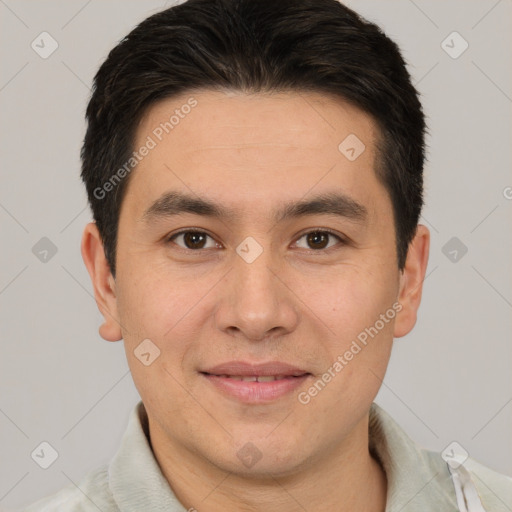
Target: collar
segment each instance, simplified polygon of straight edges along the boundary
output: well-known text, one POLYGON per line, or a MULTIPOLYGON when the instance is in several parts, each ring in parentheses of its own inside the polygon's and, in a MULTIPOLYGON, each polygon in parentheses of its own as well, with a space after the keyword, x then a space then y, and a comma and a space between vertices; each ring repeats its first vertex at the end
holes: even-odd
MULTIPOLYGON (((386 474, 388 484, 386 512, 432 511, 439 512, 451 512, 458 509, 451 476, 447 466, 439 454, 424 450, 417 446, 382 408, 373 403, 370 409, 369 426, 370 452, 380 463, 386 474)), ((149 443, 148 416, 141 400, 131 412, 128 424, 119 449, 109 465, 109 485, 114 498, 121 512, 136 512, 143 510, 174 512, 187 512, 176 497, 162 473, 149 443)))
POLYGON ((186 512, 186 510, 173 493, 168 482, 163 475, 149 443, 149 427, 147 413, 141 400, 131 412, 127 428, 123 436, 119 450, 109 464, 109 485, 115 501, 121 512, 139 512, 144 509, 159 512, 186 512))
POLYGON ((441 512, 452 512, 458 508, 451 476, 447 465, 439 454, 422 449, 410 439, 400 426, 377 404, 373 403, 370 409, 369 420, 369 448, 371 453, 381 464, 386 474, 388 483, 386 512, 432 511, 441 512))

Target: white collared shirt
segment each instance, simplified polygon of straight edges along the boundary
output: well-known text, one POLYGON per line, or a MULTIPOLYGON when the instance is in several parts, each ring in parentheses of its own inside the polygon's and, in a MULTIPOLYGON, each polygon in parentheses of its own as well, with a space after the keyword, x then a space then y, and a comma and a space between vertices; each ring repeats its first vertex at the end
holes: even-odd
MULTIPOLYGON (((371 452, 380 462, 386 474, 388 484, 386 512, 483 512, 510 512, 512 508, 512 478, 493 471, 469 458, 457 470, 451 470, 440 454, 425 450, 416 445, 384 410, 374 403, 370 410, 369 434, 371 452)), ((148 419, 143 403, 139 402, 133 409, 119 449, 108 466, 101 467, 85 476, 76 487, 73 483, 51 496, 42 499, 26 508, 24 512, 144 512, 187 512, 186 508, 179 502, 161 471, 148 441, 148 419)))

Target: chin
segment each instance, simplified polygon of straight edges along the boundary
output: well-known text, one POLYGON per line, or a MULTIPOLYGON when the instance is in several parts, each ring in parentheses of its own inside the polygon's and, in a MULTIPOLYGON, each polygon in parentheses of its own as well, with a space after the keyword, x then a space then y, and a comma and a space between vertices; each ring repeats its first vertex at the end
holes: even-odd
POLYGON ((267 428, 261 436, 244 436, 224 449, 220 446, 221 453, 213 454, 213 462, 224 470, 243 477, 248 477, 262 480, 291 475, 299 471, 301 467, 307 464, 308 457, 296 448, 303 443, 295 442, 290 442, 290 438, 268 440, 269 429, 267 428), (226 458, 226 454, 231 450, 235 457, 226 458), (220 456, 215 463, 216 455, 220 456))

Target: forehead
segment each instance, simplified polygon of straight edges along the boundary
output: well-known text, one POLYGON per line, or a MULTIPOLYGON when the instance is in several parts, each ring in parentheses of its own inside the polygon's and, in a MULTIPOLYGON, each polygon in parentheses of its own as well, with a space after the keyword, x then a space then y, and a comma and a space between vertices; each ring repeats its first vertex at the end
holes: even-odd
POLYGON ((161 101, 149 108, 139 124, 136 134, 135 149, 143 147, 150 139, 152 148, 137 165, 133 173, 127 195, 134 195, 141 208, 168 189, 179 189, 202 196, 215 195, 217 201, 236 206, 261 205, 262 201, 274 202, 286 195, 296 199, 314 188, 317 193, 327 192, 335 188, 347 195, 359 195, 359 200, 378 184, 374 174, 376 125, 371 117, 359 109, 340 99, 316 93, 280 93, 248 94, 226 91, 206 91, 202 90, 184 94, 161 101), (355 160, 352 153, 344 153, 348 144, 357 152, 355 160))
POLYGON ((142 143, 149 134, 159 142, 188 141, 188 146, 175 148, 184 153, 193 152, 201 148, 229 149, 259 147, 266 145, 309 149, 328 148, 335 151, 333 155, 339 156, 338 145, 345 136, 356 133, 370 145, 376 134, 376 125, 370 116, 342 99, 318 93, 291 92, 246 94, 242 92, 201 90, 184 94, 157 102, 147 110, 140 123, 136 135, 137 143, 142 143))

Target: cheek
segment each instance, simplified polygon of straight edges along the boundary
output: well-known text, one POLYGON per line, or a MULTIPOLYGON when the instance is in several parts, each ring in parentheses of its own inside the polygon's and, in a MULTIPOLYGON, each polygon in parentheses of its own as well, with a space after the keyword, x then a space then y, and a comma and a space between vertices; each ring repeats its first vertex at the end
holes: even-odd
POLYGON ((186 409, 186 396, 179 382, 183 382, 182 366, 185 355, 192 345, 193 336, 191 323, 199 310, 197 303, 201 296, 196 287, 189 287, 163 274, 165 270, 155 268, 136 274, 137 265, 132 265, 128 278, 120 272, 118 276, 123 285, 119 287, 118 300, 118 312, 123 331, 126 356, 137 390, 150 410, 159 409, 163 397, 172 395, 177 409, 172 409, 177 413, 178 408, 186 409), (146 353, 151 354, 144 359, 146 353))
POLYGON ((175 325, 191 311, 205 292, 193 282, 185 282, 175 273, 169 273, 168 269, 145 265, 139 267, 143 272, 137 272, 137 265, 132 264, 128 275, 124 274, 120 275, 121 284, 118 295, 118 309, 121 322, 128 332, 128 338, 133 338, 133 332, 148 338, 162 339, 171 335, 175 325))
POLYGON ((139 392, 143 398, 151 399, 151 395, 158 394, 165 389, 170 390, 178 403, 186 397, 179 383, 191 376, 190 354, 200 353, 201 330, 211 317, 209 309, 210 302, 206 296, 208 291, 216 282, 213 275, 199 275, 196 271, 195 276, 182 272, 170 271, 169 266, 149 265, 141 266, 142 272, 136 273, 137 265, 133 264, 130 269, 130 278, 122 280, 118 297, 118 311, 123 330, 126 355, 139 392), (150 366, 146 366, 137 359, 141 342, 148 339, 158 348, 154 349, 158 356, 150 366))
POLYGON ((339 271, 331 273, 328 280, 308 280, 307 286, 304 286, 304 293, 308 304, 330 329, 331 333, 343 344, 356 338, 362 331, 372 326, 384 315, 388 314, 385 318, 385 325, 378 324, 379 330, 388 335, 392 330, 392 326, 395 313, 393 306, 397 295, 397 286, 394 282, 391 271, 378 273, 369 271, 361 267, 348 266, 339 269, 339 271))
POLYGON ((366 269, 361 266, 350 266, 332 274, 329 282, 310 281, 308 304, 314 305, 313 310, 328 328, 328 342, 323 345, 327 350, 323 378, 329 381, 317 403, 317 407, 335 405, 333 414, 341 419, 350 411, 371 403, 377 393, 385 374, 391 351, 393 339, 393 327, 397 312, 396 296, 397 286, 394 281, 397 270, 379 271, 366 269))

